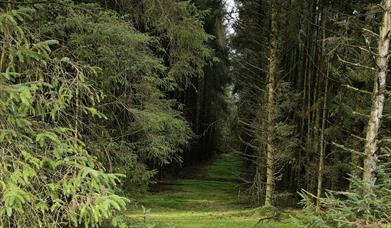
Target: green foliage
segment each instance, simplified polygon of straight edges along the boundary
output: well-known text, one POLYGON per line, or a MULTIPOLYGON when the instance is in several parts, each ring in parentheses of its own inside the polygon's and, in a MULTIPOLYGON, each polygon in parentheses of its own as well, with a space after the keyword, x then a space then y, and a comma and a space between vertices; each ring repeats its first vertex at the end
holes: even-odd
POLYGON ((390 217, 391 219, 391 180, 390 175, 385 172, 386 168, 384 165, 379 167, 378 172, 378 178, 373 191, 371 194, 364 194, 366 187, 362 179, 352 176, 350 179, 352 186, 351 190, 344 192, 329 192, 325 198, 321 199, 321 211, 317 210, 313 202, 313 198, 307 193, 300 194, 303 198, 302 203, 304 207, 305 215, 296 222, 309 227, 379 227, 389 225, 391 222, 390 217))
POLYGON ((157 50, 160 55, 169 65, 168 77, 181 88, 191 85, 191 78, 202 76, 204 68, 208 60, 212 58, 212 51, 206 43, 214 37, 207 34, 203 27, 203 20, 207 13, 198 9, 194 4, 189 1, 169 0, 145 0, 141 1, 130 1, 134 3, 127 4, 134 18, 136 25, 142 27, 153 34, 156 34, 156 42, 161 49, 157 50))
MULTIPOLYGON (((28 7, 0 12, 0 39, 2 43, 0 65, 1 74, 0 83, 1 90, 0 99, 0 211, 0 226, 37 227, 77 226, 96 227, 106 218, 111 218, 116 211, 123 210, 128 200, 115 194, 113 188, 119 181, 120 175, 105 173, 96 160, 88 152, 78 133, 77 119, 68 118, 70 108, 81 113, 90 113, 99 95, 83 78, 94 77, 95 69, 85 64, 74 62, 68 58, 54 58, 51 53, 51 46, 59 44, 55 40, 41 41, 34 35, 34 31, 27 29, 28 24, 36 12, 28 7), (87 93, 92 96, 86 100, 82 107, 78 101, 80 94, 87 93)), ((93 111, 96 115, 100 116, 99 112, 93 111)))
MULTIPOLYGON (((106 120, 94 122, 92 129, 87 132, 89 147, 93 148, 97 156, 112 170, 127 174, 129 182, 135 186, 128 185, 128 188, 134 190, 146 185, 155 172, 147 170, 146 163, 151 163, 157 166, 168 164, 174 161, 180 161, 180 152, 183 146, 188 140, 191 132, 189 127, 179 111, 174 109, 178 102, 166 98, 164 92, 170 91, 175 85, 166 74, 166 68, 148 47, 151 43, 152 38, 145 34, 139 33, 115 12, 103 9, 96 5, 86 4, 78 7, 84 7, 92 12, 94 16, 79 10, 71 10, 65 15, 61 14, 47 27, 48 31, 56 31, 52 36, 67 40, 65 51, 79 59, 93 65, 100 67, 101 71, 97 77, 88 79, 90 83, 105 95, 98 110, 103 113, 108 113, 106 120)), ((90 126, 92 120, 88 119, 90 126)))
POLYGON ((8 3, 0 3, 0 33, 1 49, 0 58, 0 146, 0 226, 40 227, 79 226, 92 227, 106 225, 124 227, 123 219, 114 215, 123 209, 128 200, 115 194, 121 189, 118 185, 120 178, 126 181, 122 188, 131 191, 144 191, 160 167, 183 160, 181 154, 192 134, 189 124, 182 115, 183 107, 175 98, 203 76, 205 67, 212 58, 213 53, 209 43, 213 38, 205 32, 204 23, 206 11, 201 11, 192 2, 175 0, 167 1, 150 0, 140 1, 86 1, 56 0, 48 2, 18 0, 8 3), (107 171, 122 174, 108 174, 107 171))

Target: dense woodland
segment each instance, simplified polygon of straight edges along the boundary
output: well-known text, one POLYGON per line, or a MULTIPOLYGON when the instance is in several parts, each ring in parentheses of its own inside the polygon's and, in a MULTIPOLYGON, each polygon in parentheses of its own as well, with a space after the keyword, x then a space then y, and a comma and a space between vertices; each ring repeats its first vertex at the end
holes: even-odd
POLYGON ((0 0, 0 227, 138 227, 125 217, 126 210, 167 179, 180 178, 179 173, 214 159, 222 154, 235 154, 241 165, 236 191, 244 193, 246 207, 277 211, 290 207, 300 211, 300 215, 290 220, 293 227, 385 227, 391 224, 391 116, 389 61, 391 26, 391 0, 352 0, 348 1, 324 0, 234 0, 235 8, 228 8, 224 0, 52 0, 48 1, 26 0, 0 0))

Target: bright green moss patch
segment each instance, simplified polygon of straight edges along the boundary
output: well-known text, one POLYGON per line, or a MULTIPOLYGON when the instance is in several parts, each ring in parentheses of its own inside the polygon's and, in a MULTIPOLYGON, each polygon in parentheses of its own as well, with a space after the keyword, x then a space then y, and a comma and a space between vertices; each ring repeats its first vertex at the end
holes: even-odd
MULTIPOLYGON (((157 193, 150 193, 142 198, 138 203, 151 211, 142 212, 141 206, 133 208, 127 213, 130 223, 137 223, 141 226, 147 224, 156 226, 153 227, 175 227, 179 228, 184 227, 215 227, 220 228, 227 227, 254 227, 261 218, 269 215, 268 211, 264 213, 265 216, 259 213, 265 209, 246 208, 246 204, 239 198, 238 189, 239 181, 238 177, 240 166, 240 161, 235 154, 223 154, 213 162, 198 169, 193 169, 193 173, 190 178, 173 181, 161 187, 162 191, 157 193), (208 170, 203 172, 199 170, 208 170)), ((277 219, 280 221, 262 221, 255 227, 295 227, 288 223, 289 219, 289 215, 284 213, 277 219)))
MULTIPOLYGON (((242 216, 238 215, 238 211, 231 211, 229 212, 163 212, 155 213, 151 212, 151 214, 147 216, 147 220, 149 224, 153 224, 157 227, 196 227, 215 227, 220 228, 239 227, 237 228, 246 227, 253 227, 258 223, 259 218, 255 216, 242 216)), ((296 227, 288 223, 280 222, 261 222, 255 227, 277 227, 287 228, 296 227)), ((134 215, 130 217, 132 217, 139 220, 140 222, 141 215, 134 215)))

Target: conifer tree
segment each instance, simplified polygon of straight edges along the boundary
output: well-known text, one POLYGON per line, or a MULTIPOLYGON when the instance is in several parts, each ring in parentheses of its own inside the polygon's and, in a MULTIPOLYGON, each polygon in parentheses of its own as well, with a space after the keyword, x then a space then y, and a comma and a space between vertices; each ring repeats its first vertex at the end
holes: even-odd
POLYGON ((381 10, 384 10, 382 25, 379 32, 378 53, 376 58, 377 74, 374 80, 374 86, 372 94, 372 101, 371 112, 368 123, 367 128, 365 145, 363 175, 363 179, 366 185, 367 185, 366 194, 371 194, 375 180, 375 172, 377 165, 378 136, 382 118, 385 100, 386 80, 388 74, 389 62, 389 50, 391 26, 391 0, 385 0, 381 10))
POLYGON ((274 174, 275 176, 274 165, 275 153, 274 142, 275 132, 274 134, 276 109, 275 105, 275 89, 278 78, 278 19, 277 2, 274 0, 272 0, 270 4, 271 4, 271 28, 270 49, 270 53, 268 65, 268 72, 267 97, 267 136, 266 157, 266 182, 265 205, 271 207, 274 188, 274 174))

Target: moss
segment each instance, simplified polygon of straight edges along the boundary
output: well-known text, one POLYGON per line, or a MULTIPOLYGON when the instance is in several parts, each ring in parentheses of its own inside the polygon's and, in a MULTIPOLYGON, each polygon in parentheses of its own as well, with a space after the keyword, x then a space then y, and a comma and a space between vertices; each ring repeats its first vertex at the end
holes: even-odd
MULTIPOLYGON (((246 208, 246 206, 238 196, 237 191, 239 182, 238 177, 238 173, 241 164, 237 155, 231 154, 223 154, 213 162, 197 169, 192 169, 193 174, 189 174, 192 178, 178 180, 168 184, 166 190, 161 192, 145 195, 139 204, 151 209, 150 213, 144 214, 140 208, 134 208, 128 211, 127 216, 132 224, 139 222, 143 222, 145 217, 148 224, 155 224, 155 227, 176 227, 180 228, 193 227, 218 227, 216 228, 254 227, 261 218, 277 209, 269 210, 266 208, 246 208)), ((295 227, 287 222, 288 218, 280 222, 266 221, 268 222, 260 223, 255 227, 295 227)))
POLYGON ((264 206, 262 207, 261 207, 254 209, 254 214, 259 216, 262 217, 267 217, 279 215, 281 213, 278 208, 271 206, 264 206))

